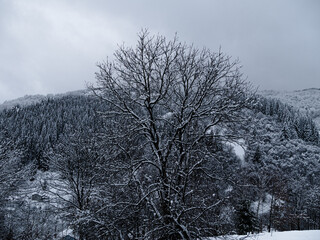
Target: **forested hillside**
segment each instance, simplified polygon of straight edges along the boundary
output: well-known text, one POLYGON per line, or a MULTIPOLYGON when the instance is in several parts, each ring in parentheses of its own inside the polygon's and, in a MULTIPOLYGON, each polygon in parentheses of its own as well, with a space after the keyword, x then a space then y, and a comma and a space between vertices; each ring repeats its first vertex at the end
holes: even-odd
POLYGON ((56 99, 48 99, 36 104, 25 107, 18 105, 8 110, 3 110, 0 114, 1 143, 9 144, 11 148, 18 149, 22 154, 22 160, 27 163, 33 161, 38 169, 46 170, 48 166, 46 155, 58 142, 61 138, 84 131, 96 131, 102 129, 102 121, 97 112, 103 110, 103 106, 95 98, 82 96, 68 96, 56 99))
POLYGON ((261 91, 260 94, 266 97, 278 99, 287 104, 294 106, 300 110, 301 111, 308 114, 317 123, 318 129, 320 126, 320 89, 318 88, 310 88, 312 89, 308 89, 293 91, 275 91, 271 90, 267 91, 261 91))
MULTIPOLYGON (((108 159, 113 150, 104 148, 104 136, 109 130, 110 123, 100 114, 108 109, 106 103, 92 96, 82 96, 67 96, 56 99, 48 99, 34 105, 23 107, 16 107, 0 112, 1 148, 1 211, 4 233, 20 236, 27 233, 31 236, 36 233, 52 237, 60 231, 59 222, 63 221, 65 225, 78 226, 74 230, 79 231, 78 227, 93 224, 92 233, 86 232, 88 238, 107 230, 105 225, 110 215, 105 207, 113 196, 128 202, 135 198, 132 186, 118 190, 113 189, 108 181, 111 163, 108 159), (15 200, 26 210, 32 208, 37 209, 39 204, 45 202, 45 209, 32 210, 29 214, 30 219, 24 218, 25 211, 20 212, 21 216, 7 219, 15 200), (38 176, 45 176, 42 182, 28 199, 23 199, 19 196, 21 189, 31 187, 38 176), (58 194, 53 194, 52 189, 61 187, 62 182, 70 196, 61 198, 58 194), (46 220, 31 214, 40 215, 52 213, 52 216, 46 220), (58 211, 50 205, 58 200, 60 214, 54 214, 58 211), (44 228, 34 230, 40 225, 35 221, 47 221, 44 228), (48 183, 51 193, 42 190, 44 181, 48 183), (31 197, 41 190, 42 194, 38 201, 31 197), (74 174, 80 174, 81 181, 75 183, 74 174), (87 215, 88 211, 99 212, 96 216, 87 215), (74 187, 81 187, 83 193, 75 191, 74 187), (106 194, 111 191, 113 195, 106 194), (49 225, 54 223, 56 227, 49 225)), ((208 138, 201 144, 212 149, 216 157, 206 173, 215 176, 208 183, 202 183, 195 177, 194 184, 203 184, 207 192, 210 188, 214 197, 222 201, 214 209, 218 214, 212 220, 216 225, 216 234, 235 232, 241 234, 252 231, 261 231, 268 227, 279 230, 306 229, 319 229, 320 213, 320 191, 319 136, 313 123, 310 118, 297 110, 278 101, 257 97, 257 103, 241 112, 247 121, 246 126, 238 125, 228 130, 218 127, 208 133, 208 138), (242 138, 233 140, 242 145, 245 150, 245 158, 241 159, 236 155, 231 145, 219 140, 227 132, 237 131, 242 138)), ((132 231, 140 225, 139 214, 143 217, 144 213, 138 207, 132 216, 126 214, 133 210, 121 210, 132 231)), ((152 171, 146 175, 152 178, 152 171)), ((201 200, 201 192, 196 193, 201 200)))

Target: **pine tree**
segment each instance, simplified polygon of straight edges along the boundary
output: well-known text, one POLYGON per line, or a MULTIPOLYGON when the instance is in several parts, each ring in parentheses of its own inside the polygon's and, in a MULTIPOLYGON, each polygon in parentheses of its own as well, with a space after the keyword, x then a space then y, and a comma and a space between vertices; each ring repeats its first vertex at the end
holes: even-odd
POLYGON ((237 233, 241 235, 245 235, 249 233, 254 233, 257 229, 257 225, 255 215, 251 209, 250 208, 250 201, 246 200, 241 200, 236 208, 236 225, 237 233))

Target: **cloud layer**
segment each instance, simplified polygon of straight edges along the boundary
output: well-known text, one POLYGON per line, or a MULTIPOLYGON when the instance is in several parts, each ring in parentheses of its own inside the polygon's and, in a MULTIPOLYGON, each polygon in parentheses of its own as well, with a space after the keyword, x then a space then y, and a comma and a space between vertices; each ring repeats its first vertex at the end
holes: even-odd
POLYGON ((263 89, 282 89, 290 90, 320 86, 320 6, 319 1, 304 1, 286 0, 280 1, 230 0, 168 1, 170 0, 156 1, 141 0, 133 1, 109 1, 95 0, 91 1, 35 0, 0 0, 0 102, 28 94, 42 94, 63 92, 85 88, 85 82, 94 82, 95 63, 112 55, 118 44, 135 45, 137 32, 142 28, 148 28, 151 32, 162 34, 170 38, 177 32, 181 40, 199 47, 205 46, 217 51, 221 45, 223 52, 240 59, 243 66, 243 72, 253 84, 263 89))

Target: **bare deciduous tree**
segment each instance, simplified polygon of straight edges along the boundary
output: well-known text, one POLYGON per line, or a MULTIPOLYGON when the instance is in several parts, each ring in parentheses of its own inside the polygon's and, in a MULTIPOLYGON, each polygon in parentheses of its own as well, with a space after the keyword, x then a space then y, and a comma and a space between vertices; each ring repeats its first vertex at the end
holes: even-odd
MULTIPOLYGON (((213 149, 212 132, 215 127, 226 128, 236 121, 241 121, 241 112, 251 100, 250 87, 243 79, 239 69, 239 64, 221 52, 214 53, 207 49, 202 50, 180 43, 176 36, 171 42, 162 36, 152 36, 146 31, 142 31, 139 35, 138 45, 134 48, 121 47, 114 53, 114 60, 98 64, 99 71, 96 75, 97 84, 90 88, 110 106, 110 110, 104 113, 107 121, 113 128, 106 137, 109 148, 115 149, 109 159, 111 169, 125 169, 126 173, 113 179, 112 185, 122 187, 133 183, 136 194, 132 201, 122 201, 120 196, 107 206, 118 209, 118 217, 108 223, 107 229, 117 229, 119 236, 136 235, 144 238, 189 239, 200 236, 207 236, 216 233, 216 207, 224 201, 227 190, 220 193, 216 182, 221 180, 215 172, 218 163, 216 153, 213 149), (139 229, 133 232, 128 225, 126 230, 116 226, 122 215, 139 205, 144 211, 146 221, 139 222, 139 229)), ((220 134, 220 140, 228 140, 236 136, 220 134)))
POLYGON ((56 197, 58 209, 64 212, 68 220, 73 226, 74 232, 78 234, 79 239, 84 239, 91 234, 87 230, 85 225, 82 220, 82 216, 83 212, 87 211, 96 192, 99 185, 99 162, 98 147, 94 137, 88 132, 82 132, 71 136, 65 136, 59 145, 58 144, 53 155, 50 159, 51 165, 51 169, 58 173, 57 177, 55 173, 48 184, 47 191, 56 197))

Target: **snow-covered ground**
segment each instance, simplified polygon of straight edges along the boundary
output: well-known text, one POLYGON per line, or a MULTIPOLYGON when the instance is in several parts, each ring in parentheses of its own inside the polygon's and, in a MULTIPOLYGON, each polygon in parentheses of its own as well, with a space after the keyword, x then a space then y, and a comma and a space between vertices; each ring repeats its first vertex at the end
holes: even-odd
POLYGON ((61 202, 69 200, 72 196, 68 193, 68 189, 65 182, 62 181, 57 173, 48 171, 46 172, 38 171, 34 177, 34 181, 28 181, 18 190, 17 195, 10 198, 11 201, 20 199, 27 203, 32 207, 35 207, 40 209, 44 209, 50 206, 53 207, 61 207, 61 202))
POLYGON ((263 233, 245 236, 228 236, 213 238, 210 239, 213 240, 320 240, 320 230, 310 230, 308 231, 291 231, 279 232, 263 233))
POLYGON ((237 141, 231 142, 227 142, 228 145, 232 147, 236 155, 241 161, 242 164, 244 164, 245 153, 246 147, 244 145, 244 139, 240 139, 237 141))

